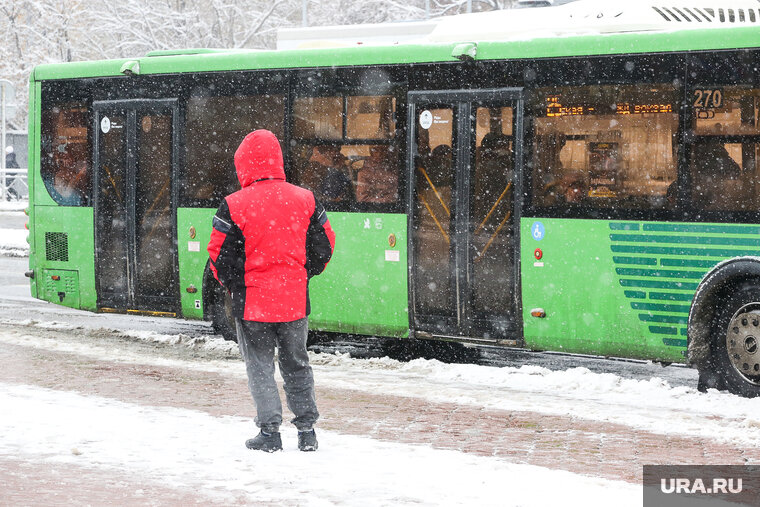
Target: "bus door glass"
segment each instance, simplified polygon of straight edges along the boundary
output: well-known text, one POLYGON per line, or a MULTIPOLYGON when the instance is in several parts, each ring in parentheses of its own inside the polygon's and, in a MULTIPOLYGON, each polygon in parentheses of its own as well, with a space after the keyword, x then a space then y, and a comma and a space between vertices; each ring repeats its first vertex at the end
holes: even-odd
POLYGON ((174 144, 175 130, 173 124, 175 113, 173 103, 166 101, 141 101, 136 103, 100 103, 95 105, 97 123, 95 173, 97 191, 94 200, 95 211, 96 273, 99 307, 128 310, 175 312, 178 304, 172 175, 175 164, 174 144))
POLYGON ((139 307, 149 309, 170 307, 174 300, 175 265, 174 224, 171 202, 172 160, 172 112, 145 112, 137 111, 135 194, 134 222, 135 226, 135 272, 136 302, 139 307))
POLYGON ((514 317, 514 252, 515 248, 513 227, 514 223, 514 160, 515 147, 513 131, 515 108, 511 106, 481 103, 473 104, 472 115, 475 124, 472 129, 474 148, 471 152, 470 176, 469 251, 471 316, 473 320, 483 320, 514 317))
POLYGON ((95 193, 96 280, 99 297, 110 306, 125 308, 127 304, 129 285, 128 257, 127 200, 128 195, 127 180, 127 113, 122 110, 112 109, 103 112, 100 122, 97 151, 97 185, 95 193))
POLYGON ((415 330, 442 335, 459 335, 497 339, 509 338, 516 329, 516 224, 514 200, 517 141, 518 99, 514 92, 497 90, 486 92, 410 93, 410 142, 409 173, 413 182, 411 223, 412 261, 410 272, 415 330))
POLYGON ((453 229, 452 211, 454 207, 453 196, 455 169, 453 154, 455 146, 454 129, 455 110, 453 105, 427 104, 419 108, 421 112, 417 124, 413 168, 414 174, 413 241, 414 263, 412 269, 415 315, 426 320, 433 329, 442 332, 456 326, 456 260, 452 243, 453 229))

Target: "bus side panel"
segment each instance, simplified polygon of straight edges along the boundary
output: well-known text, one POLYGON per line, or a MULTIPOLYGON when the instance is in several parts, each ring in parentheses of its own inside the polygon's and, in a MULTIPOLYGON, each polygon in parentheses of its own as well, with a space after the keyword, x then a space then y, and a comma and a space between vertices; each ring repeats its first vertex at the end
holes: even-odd
MULTIPOLYGON (((29 191, 28 222, 30 230, 27 240, 30 246, 29 268, 32 273, 36 268, 36 243, 33 235, 35 219, 35 191, 37 187, 37 178, 40 172, 40 165, 39 156, 41 143, 40 138, 41 110, 40 106, 41 96, 41 84, 30 79, 29 95, 28 128, 28 174, 27 181, 29 191)), ((40 297, 36 278, 30 278, 30 292, 32 297, 40 297)))
POLYGON ((541 218, 523 218, 521 222, 521 261, 524 331, 526 344, 529 348, 679 362, 683 362, 686 343, 685 328, 688 309, 694 290, 691 285, 678 285, 698 281, 694 279, 687 280, 678 276, 702 276, 698 273, 683 275, 659 268, 660 260, 617 241, 626 228, 641 228, 639 224, 593 220, 576 220, 541 218), (531 311, 538 308, 545 310, 546 318, 533 317, 531 311), (536 249, 541 249, 542 257, 538 261, 536 249))
POLYGON ((407 265, 407 217, 402 214, 381 214, 328 212, 330 223, 336 234, 335 252, 324 273, 310 281, 310 298, 312 311, 310 319, 310 328, 325 331, 404 337, 409 336, 407 265))
POLYGON ((29 256, 35 259, 35 274, 37 285, 37 297, 54 303, 88 310, 96 311, 97 299, 95 286, 93 209, 89 207, 45 206, 34 206, 33 243, 35 247, 29 256))
MULTIPOLYGON (((330 223, 336 234, 335 252, 325 271, 311 280, 309 288, 312 313, 309 320, 310 329, 325 331, 405 337, 409 335, 407 268, 407 224, 405 215, 328 212, 330 223), (390 246, 389 237, 393 235, 394 247, 390 246)), ((196 300, 200 300, 204 270, 208 256, 206 248, 210 237, 214 209, 178 209, 179 276, 183 315, 187 318, 202 318, 203 309, 196 307, 196 300), (188 293, 186 289, 192 285, 199 290, 194 294, 188 293), (196 238, 190 238, 190 226, 195 228, 196 238)))
POLYGON ((177 208, 177 214, 179 283, 182 315, 186 318, 203 319, 202 289, 204 272, 208 259, 207 247, 211 233, 213 216, 216 210, 203 208, 177 208), (197 289, 195 293, 187 292, 190 287, 197 289), (194 237, 190 229, 194 230, 194 237))

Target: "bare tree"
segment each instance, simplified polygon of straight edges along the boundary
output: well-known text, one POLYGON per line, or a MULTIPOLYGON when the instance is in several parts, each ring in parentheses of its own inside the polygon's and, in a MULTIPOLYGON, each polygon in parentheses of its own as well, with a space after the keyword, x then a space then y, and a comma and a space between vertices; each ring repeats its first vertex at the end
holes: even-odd
POLYGON ((366 0, 359 2, 344 0, 309 0, 308 5, 308 19, 309 25, 335 25, 420 20, 424 19, 428 16, 434 17, 466 13, 470 4, 472 12, 478 12, 510 8, 516 0, 412 0, 408 1, 392 0, 366 0))
POLYGON ((417 20, 425 18, 424 2, 417 0, 408 1, 388 0, 367 0, 360 2, 355 2, 348 0, 312 0, 308 5, 308 22, 310 26, 321 25, 339 25, 369 23, 379 23, 395 21, 417 20))
POLYGON ((185 2, 170 0, 131 0, 119 3, 106 0, 93 0, 85 15, 89 29, 83 41, 92 55, 102 58, 109 58, 139 56, 150 50, 162 50, 192 46, 188 44, 194 33, 203 33, 197 23, 198 15, 192 7, 188 8, 185 2))
POLYGON ((18 111, 14 118, 9 119, 9 123, 12 128, 23 128, 25 122, 27 97, 28 90, 26 84, 33 68, 37 65, 50 62, 71 61, 77 58, 77 41, 81 25, 77 21, 83 9, 83 0, 48 0, 26 1, 14 0, 0 7, 0 31, 3 43, 0 47, 0 72, 4 78, 11 80, 16 86, 17 93, 18 111))
POLYGON ((208 26, 207 47, 241 48, 252 47, 272 47, 275 31, 278 26, 288 25, 293 14, 293 1, 279 0, 268 2, 261 2, 259 8, 253 9, 248 6, 242 6, 238 0, 210 0, 201 12, 208 26))
POLYGON ((452 0, 448 1, 444 0, 433 0, 433 9, 437 15, 444 15, 461 14, 467 12, 467 6, 470 5, 472 12, 480 12, 507 9, 512 7, 516 0, 452 0))

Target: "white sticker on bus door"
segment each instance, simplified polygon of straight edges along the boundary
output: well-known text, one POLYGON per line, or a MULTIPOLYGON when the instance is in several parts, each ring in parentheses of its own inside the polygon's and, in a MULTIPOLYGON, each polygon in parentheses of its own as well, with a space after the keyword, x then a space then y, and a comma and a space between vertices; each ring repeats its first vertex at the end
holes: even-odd
POLYGON ((420 115, 419 119, 421 128, 428 130, 432 126, 433 122, 433 117, 432 113, 428 110, 424 110, 420 115))
POLYGON ((193 252, 200 252, 200 242, 194 241, 189 241, 188 244, 188 251, 193 252))
POLYGON ((109 117, 105 116, 104 116, 101 120, 100 124, 102 132, 106 134, 110 131, 111 127, 111 122, 109 117))

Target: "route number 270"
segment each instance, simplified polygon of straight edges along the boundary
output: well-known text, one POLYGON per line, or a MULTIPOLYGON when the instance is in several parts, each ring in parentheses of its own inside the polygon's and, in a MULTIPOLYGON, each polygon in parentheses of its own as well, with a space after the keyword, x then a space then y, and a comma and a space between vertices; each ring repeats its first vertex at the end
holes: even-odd
POLYGON ((695 108, 706 109, 716 109, 722 107, 723 96, 721 89, 704 89, 694 91, 694 100, 693 104, 695 108))

